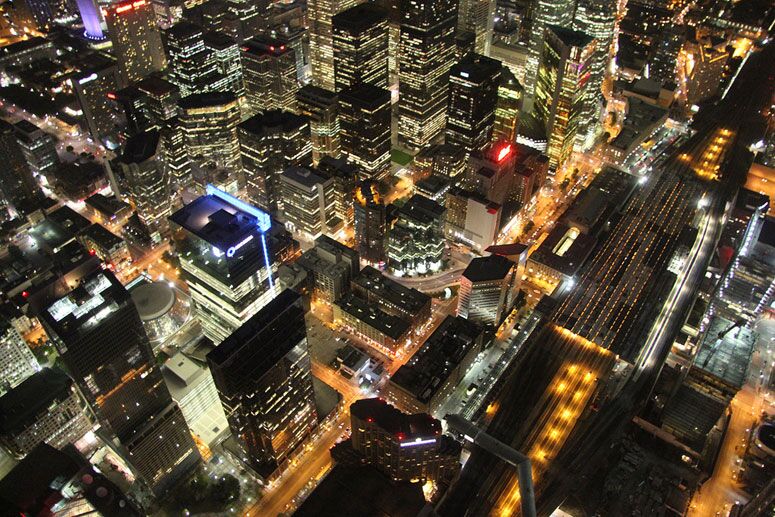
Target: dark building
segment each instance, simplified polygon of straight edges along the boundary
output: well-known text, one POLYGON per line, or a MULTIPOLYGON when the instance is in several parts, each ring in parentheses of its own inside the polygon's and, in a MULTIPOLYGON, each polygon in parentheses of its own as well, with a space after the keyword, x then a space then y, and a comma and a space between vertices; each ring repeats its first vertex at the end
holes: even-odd
POLYGON ((37 190, 32 172, 16 136, 14 126, 4 121, 0 121, 0 158, 4 164, 0 170, 0 191, 3 197, 2 202, 19 210, 25 209, 25 203, 33 198, 37 190))
POLYGON ((371 84, 380 88, 388 88, 388 29, 387 12, 375 4, 366 2, 332 16, 335 91, 339 92, 360 83, 371 84))
POLYGON ((46 515, 59 515, 62 508, 69 509, 77 508, 78 515, 98 515, 116 517, 139 517, 145 513, 113 483, 105 476, 93 467, 74 447, 70 446, 61 451, 42 442, 34 449, 0 481, 0 507, 5 515, 41 516, 46 515))
POLYGON ((355 189, 354 212, 354 220, 356 248, 362 258, 372 264, 384 263, 386 256, 386 242, 387 220, 386 208, 381 199, 376 183, 368 180, 359 184, 355 189))
POLYGON ((351 425, 352 430, 351 445, 354 451, 362 457, 364 462, 374 466, 395 480, 430 479, 437 483, 451 480, 460 468, 460 445, 442 434, 441 422, 427 413, 404 413, 382 399, 370 398, 355 401, 350 407, 351 425))
POLYGON ((268 110, 252 117, 239 124, 238 130, 243 171, 247 185, 248 196, 253 203, 267 210, 277 210, 279 191, 279 177, 285 169, 291 166, 305 166, 311 164, 310 124, 306 117, 279 110, 268 110))
POLYGON ((390 168, 391 134, 391 95, 388 90, 368 84, 361 83, 340 92, 339 99, 341 126, 341 147, 343 155, 358 166, 362 171, 365 179, 380 179, 386 177, 390 168))
POLYGON ((249 464, 262 476, 269 478, 288 465, 294 454, 315 429, 317 422, 305 320, 301 296, 292 290, 285 290, 206 356, 234 437, 243 450, 249 464))
POLYGON ((56 147, 56 140, 53 136, 26 120, 21 120, 14 124, 17 139, 33 175, 43 176, 53 180, 53 174, 60 163, 56 147))
POLYGON ((337 159, 340 154, 340 122, 338 106, 338 96, 334 92, 312 85, 307 85, 298 90, 297 97, 297 107, 299 114, 308 117, 310 126, 313 160, 317 164, 325 155, 337 159))
POLYGON ((353 292, 370 303, 374 304, 387 313, 411 321, 414 325, 418 325, 431 317, 431 297, 413 288, 407 287, 397 282, 370 266, 365 266, 357 277, 353 278, 352 285, 353 292))
POLYGON ((480 150, 489 143, 492 136, 501 74, 501 65, 499 61, 477 54, 471 53, 451 68, 449 78, 449 102, 447 110, 446 143, 462 147, 468 151, 480 150))
POLYGON ((137 310, 128 292, 111 272, 99 270, 83 278, 78 286, 41 312, 39 316, 47 333, 54 343, 65 366, 92 408, 105 431, 119 440, 132 464, 156 494, 162 494, 198 462, 199 456, 179 408, 173 403, 156 363, 148 338, 137 310))

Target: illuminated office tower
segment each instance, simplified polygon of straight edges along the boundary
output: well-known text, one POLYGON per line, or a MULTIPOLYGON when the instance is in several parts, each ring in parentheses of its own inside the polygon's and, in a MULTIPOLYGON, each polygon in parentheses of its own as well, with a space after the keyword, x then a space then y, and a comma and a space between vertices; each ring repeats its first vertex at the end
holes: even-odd
POLYGON ((19 332, 5 316, 0 316, 0 395, 17 386, 40 369, 37 361, 19 332))
POLYGON ((520 281, 519 269, 515 263, 501 255, 490 255, 473 259, 460 277, 460 287, 457 311, 457 315, 474 322, 497 326, 506 316, 517 295, 520 281))
POLYGON ((484 55, 489 56, 496 8, 496 2, 493 0, 460 0, 458 9, 457 34, 469 33, 474 35, 474 52, 484 55))
POLYGON ((231 91, 240 99, 244 98, 245 93, 244 89, 242 68, 239 45, 236 40, 220 32, 212 31, 204 33, 204 46, 212 52, 220 78, 215 90, 224 92, 231 91))
POLYGON ((514 75, 507 67, 503 67, 501 71, 500 83, 498 89, 498 97, 496 105, 492 139, 496 141, 516 142, 517 134, 519 122, 519 114, 522 108, 522 103, 524 92, 523 88, 514 75))
POLYGON ((366 83, 382 88, 388 88, 388 30, 387 13, 374 3, 363 3, 341 12, 332 18, 335 91, 339 92, 358 83, 366 83))
POLYGON ((390 170, 391 132, 391 96, 388 90, 364 83, 360 83, 339 93, 339 104, 341 124, 341 144, 342 154, 361 169, 365 179, 381 179, 386 177, 390 170))
POLYGON ((710 39, 706 40, 695 39, 685 42, 682 52, 680 78, 685 82, 687 104, 691 106, 710 99, 718 94, 724 69, 729 56, 725 49, 723 44, 714 44, 710 39))
POLYGON ((502 67, 499 61, 477 54, 469 54, 451 68, 449 78, 449 102, 447 110, 446 143, 463 147, 466 151, 481 150, 490 142, 492 135, 502 67))
POLYGON ((532 0, 532 21, 525 74, 524 85, 526 98, 532 100, 535 93, 538 69, 540 64, 544 46, 545 32, 548 26, 571 27, 573 22, 576 0, 532 0))
POLYGON ((337 158, 340 154, 340 119, 338 109, 338 96, 333 92, 310 84, 301 88, 297 94, 297 106, 299 114, 305 116, 309 119, 313 159, 316 165, 322 157, 327 156, 337 158))
POLYGON ((154 129, 137 135, 126 142, 123 153, 117 161, 127 185, 129 197, 134 205, 138 216, 155 242, 160 242, 163 235, 167 233, 168 226, 167 219, 170 214, 171 206, 171 196, 169 171, 165 166, 159 131, 154 129))
POLYGON ((384 263, 386 257, 387 219, 386 208, 381 199, 376 182, 370 181, 365 181, 356 186, 354 205, 354 229, 356 249, 362 258, 369 263, 374 264, 384 263))
POLYGON ((164 153, 163 157, 170 183, 170 191, 172 196, 174 196, 173 202, 177 202, 177 198, 181 190, 191 185, 192 179, 192 174, 191 165, 185 143, 185 135, 177 119, 172 119, 169 124, 165 125, 160 131, 161 140, 164 153))
POLYGON ((114 60, 98 56, 90 60, 90 65, 69 78, 88 130, 92 138, 96 141, 101 142, 107 137, 115 133, 117 123, 114 115, 113 106, 107 94, 116 91, 119 83, 118 70, 114 60))
POLYGON ((448 73, 454 61, 455 51, 454 37, 457 6, 456 0, 432 0, 425 2, 417 2, 413 0, 401 0, 401 27, 399 57, 399 72, 400 96, 398 106, 398 142, 411 149, 421 149, 437 138, 444 131, 448 88, 448 73))
POLYGON ((284 290, 274 299, 207 355, 207 361, 227 415, 233 436, 241 448, 250 466, 265 479, 274 479, 281 469, 285 469, 304 443, 317 428, 317 414, 313 389, 309 346, 301 296, 291 290, 284 290))
POLYGON ((332 17, 335 15, 360 3, 360 0, 309 0, 307 4, 307 14, 310 39, 310 60, 313 82, 317 86, 330 90, 335 91, 332 17))
POLYGON ((237 127, 240 121, 240 109, 237 99, 232 92, 211 92, 209 93, 194 94, 182 99, 178 103, 180 111, 180 123, 183 130, 185 145, 190 159, 199 163, 213 162, 219 167, 238 172, 241 166, 240 161, 239 141, 237 134, 237 127))
POLYGON ((150 122, 159 127, 166 125, 173 119, 178 116, 178 102, 181 96, 180 90, 176 85, 157 76, 153 75, 142 80, 136 84, 137 88, 146 95, 146 100, 147 114, 150 122))
POLYGON ((272 110, 254 116, 239 125, 238 130, 243 174, 247 185, 248 197, 253 203, 267 210, 274 211, 278 210, 279 184, 279 177, 286 168, 292 166, 305 166, 311 163, 310 125, 306 117, 282 111, 272 110))
POLYGON ((343 221, 346 226, 352 227, 354 214, 353 197, 358 179, 358 168, 354 165, 343 158, 333 158, 329 156, 325 156, 317 163, 317 169, 322 173, 334 179, 334 203, 336 216, 343 221))
POLYGON ((603 93, 603 82, 605 78, 607 69, 613 57, 613 42, 616 25, 616 5, 606 0, 579 0, 577 5, 574 23, 575 29, 588 35, 595 39, 595 50, 590 64, 588 86, 589 93, 586 101, 577 136, 577 144, 584 149, 590 148, 602 127, 600 122, 605 105, 605 99, 603 93))
POLYGON ((166 67, 166 60, 159 30, 156 21, 152 3, 147 0, 125 0, 108 5, 104 9, 105 17, 117 62, 122 86, 141 79, 166 67))
POLYGON ((98 41, 104 40, 105 38, 101 25, 101 21, 98 7, 97 6, 95 0, 76 0, 76 1, 84 27, 84 36, 88 39, 98 41))
POLYGON ((270 5, 270 2, 263 0, 258 1, 254 0, 227 0, 227 14, 230 19, 225 21, 231 25, 230 35, 241 42, 257 34, 262 27, 262 17, 266 15, 270 5))
POLYGON ((58 168, 60 161, 57 153, 56 144, 57 140, 50 134, 44 131, 34 124, 23 119, 14 124, 15 133, 22 152, 33 174, 39 176, 47 177, 53 180, 53 173, 58 168))
POLYGON ((679 53, 686 39, 686 25, 672 24, 660 33, 652 44, 647 62, 647 67, 648 77, 662 84, 676 82, 676 74, 678 58, 679 53))
POLYGON ((253 115, 268 110, 283 110, 296 113, 296 94, 298 90, 296 59, 294 51, 278 40, 262 36, 258 36, 243 43, 241 56, 246 97, 249 114, 253 115))
POLYGON ((555 171, 565 163, 572 153, 576 137, 590 92, 589 73, 595 50, 595 40, 586 34, 552 25, 547 30, 535 91, 534 115, 544 125, 548 139, 547 152, 549 159, 550 170, 555 171))
POLYGON ((341 227, 342 220, 336 217, 335 190, 335 184, 334 179, 314 169, 305 167, 289 167, 279 176, 280 203, 282 212, 289 228, 303 232, 316 238, 325 233, 336 231, 337 224, 341 227))
POLYGON ((201 324, 205 335, 215 343, 220 343, 247 321, 279 293, 280 287, 275 275, 278 264, 277 250, 272 247, 272 221, 268 214, 208 184, 207 193, 171 215, 173 241, 181 262, 182 275, 190 290, 195 313, 201 324))
POLYGON ((193 93, 201 93, 209 91, 218 90, 217 86, 219 75, 213 53, 204 44, 204 33, 201 27, 183 20, 175 25, 166 32, 166 45, 169 62, 169 79, 178 86, 183 98, 193 93))
POLYGON ((83 278, 69 293, 41 311, 39 318, 65 366, 97 417, 105 434, 115 436, 125 457, 157 496, 162 495, 195 467, 200 458, 180 410, 172 400, 156 363, 149 340, 137 310, 127 290, 109 271, 98 270, 83 278))
POLYGON ((32 171, 26 159, 21 146, 17 138, 14 126, 0 119, 0 159, 4 165, 0 168, 0 198, 0 205, 4 201, 5 205, 12 205, 18 212, 23 212, 38 190, 32 171))

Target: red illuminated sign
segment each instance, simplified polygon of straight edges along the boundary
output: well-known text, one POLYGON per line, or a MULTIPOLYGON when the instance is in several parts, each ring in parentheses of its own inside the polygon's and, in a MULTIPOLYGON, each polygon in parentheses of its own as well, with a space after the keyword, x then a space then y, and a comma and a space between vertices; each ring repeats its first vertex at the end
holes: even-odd
POLYGON ((504 160, 511 152, 512 147, 511 144, 508 144, 499 150, 497 157, 497 161, 500 162, 504 160))
POLYGON ((146 5, 147 1, 145 0, 138 0, 132 3, 128 3, 120 6, 115 9, 116 14, 120 14, 146 5))

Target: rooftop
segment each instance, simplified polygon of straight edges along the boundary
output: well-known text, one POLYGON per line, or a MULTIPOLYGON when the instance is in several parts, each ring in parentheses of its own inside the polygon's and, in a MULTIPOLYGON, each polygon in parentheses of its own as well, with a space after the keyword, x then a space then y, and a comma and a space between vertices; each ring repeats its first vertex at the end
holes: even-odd
POLYGON ((435 201, 419 194, 414 194, 399 210, 400 216, 426 223, 441 220, 446 210, 444 207, 435 201))
POLYGON ((395 482, 372 466, 336 465, 294 513, 296 517, 345 516, 416 517, 426 505, 421 484, 403 481, 395 482))
POLYGON ((318 184, 324 184, 331 179, 309 168, 292 166, 284 170, 281 175, 281 181, 288 181, 296 184, 309 190, 313 190, 318 184))
POLYGON ((353 32, 365 30, 381 22, 387 22, 387 12, 382 8, 374 3, 366 3, 360 4, 340 12, 332 17, 332 26, 335 28, 346 29, 353 32))
POLYGON ((734 322, 719 316, 714 316, 702 341, 694 363, 692 367, 701 370, 718 378, 737 389, 741 388, 745 382, 747 370, 756 340, 756 333, 742 324, 733 329, 734 322))
POLYGON ((156 156, 159 149, 160 134, 158 130, 154 129, 136 135, 132 137, 126 142, 122 156, 120 157, 120 161, 125 164, 140 164, 156 156))
POLYGON ((176 300, 176 296, 174 291, 166 282, 144 282, 133 287, 130 291, 131 296, 140 316, 141 320, 146 321, 154 320, 163 316, 172 308, 176 300))
POLYGON ((420 439, 434 437, 441 434, 441 422, 427 413, 408 414, 401 411, 381 398, 359 399, 350 405, 351 414, 362 420, 375 424, 388 433, 397 436, 401 440, 411 441, 417 438, 420 439))
POLYGON ((500 61, 475 53, 471 53, 450 68, 450 76, 453 78, 462 78, 471 83, 479 83, 493 79, 499 76, 502 66, 500 61))
POLYGON ((183 98, 178 101, 178 106, 185 110, 197 109, 221 106, 237 103, 237 99, 233 92, 206 92, 204 93, 195 93, 183 98))
POLYGON ((294 131, 308 124, 308 119, 303 116, 280 110, 268 110, 260 113, 253 116, 239 124, 240 130, 255 134, 261 134, 265 132, 276 132, 279 130, 286 132, 294 131))
POLYGON ((208 185, 208 195, 202 196, 182 208, 170 216, 170 220, 215 247, 222 251, 230 248, 252 239, 257 230, 265 232, 272 225, 268 214, 208 185))
POLYGON ((498 280, 503 280, 509 273, 516 264, 512 261, 500 255, 494 254, 486 257, 478 257, 473 259, 466 268, 462 275, 472 282, 484 282, 498 280))
POLYGON ((447 316, 441 324, 425 342, 406 364, 400 367, 389 381, 413 394, 416 399, 422 402, 428 402, 447 379, 453 369, 457 367, 469 351, 476 345, 476 341, 482 333, 482 329, 476 324, 458 316, 447 316))
POLYGON ((426 294, 421 292, 416 289, 407 287, 391 279, 383 274, 372 266, 366 266, 361 271, 359 276, 353 279, 352 283, 363 290, 368 291, 370 295, 379 297, 409 313, 417 314, 425 307, 430 304, 430 297, 426 294))
POLYGON ((592 252, 597 242, 596 238, 583 233, 576 229, 559 223, 549 234, 539 247, 530 255, 530 260, 544 265, 567 276, 575 275, 592 252))
POLYGON ((348 102, 363 108, 374 109, 384 105, 389 105, 391 100, 391 94, 389 90, 366 83, 358 83, 339 92, 339 98, 340 102, 348 102))
POLYGON ((401 318, 388 314, 377 307, 349 293, 336 304, 340 309, 357 319, 364 322, 395 341, 400 339, 405 336, 410 329, 411 325, 409 322, 401 318))
POLYGON ((100 224, 95 223, 83 230, 80 234, 86 236, 97 244, 101 248, 109 250, 124 243, 123 239, 116 235, 100 224))
POLYGON ((549 25, 547 28, 552 32, 567 46, 580 47, 586 46, 594 40, 594 38, 583 32, 570 29, 554 25, 549 25))
POLYGON ((65 372, 57 368, 45 368, 25 380, 20 384, 0 397, 0 434, 9 435, 16 435, 37 422, 37 416, 42 412, 46 411, 52 403, 63 400, 71 395, 71 389, 72 381, 65 372))

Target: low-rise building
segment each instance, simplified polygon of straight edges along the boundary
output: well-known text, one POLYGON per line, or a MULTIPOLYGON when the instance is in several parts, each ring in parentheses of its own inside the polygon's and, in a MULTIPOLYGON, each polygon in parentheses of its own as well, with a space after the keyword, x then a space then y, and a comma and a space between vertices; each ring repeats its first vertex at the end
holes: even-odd
POLYGON ((83 230, 78 234, 77 239, 85 248, 93 252, 104 262, 115 271, 121 271, 130 265, 132 260, 128 246, 125 240, 119 237, 100 224, 95 223, 83 230))
POLYGON ((336 302, 350 290, 350 282, 358 273, 360 266, 358 252, 326 236, 322 236, 316 239, 314 247, 303 254, 296 263, 310 274, 312 278, 314 293, 317 298, 330 302, 336 302))
POLYGON ((166 361, 162 370, 165 382, 173 399, 177 403, 192 434, 199 440, 209 447, 215 444, 218 440, 229 428, 228 422, 215 385, 212 375, 207 367, 192 360, 182 353, 179 352, 166 361))
POLYGON ((444 249, 443 222, 445 208, 435 201, 420 195, 413 195, 398 211, 398 217, 389 232, 387 255, 391 268, 398 273, 425 273, 429 271, 436 271, 441 269, 444 249))
POLYGON ((530 256, 527 262, 527 272, 531 278, 540 280, 541 285, 551 285, 550 291, 562 283, 569 284, 575 282, 575 277, 591 254, 597 242, 595 237, 583 233, 577 228, 559 224, 553 229, 542 243, 530 256))
POLYGON ((90 410, 66 373, 59 369, 44 368, 30 377, 0 398, 0 443, 13 456, 19 459, 23 458, 40 443, 44 442, 59 449, 78 440, 91 430, 94 424, 90 410))
POLYGON ((495 242, 501 224, 502 214, 502 205, 488 200, 479 193, 454 187, 446 194, 446 209, 444 225, 444 233, 446 238, 454 242, 462 243, 480 253, 495 242))
POLYGON ((389 314, 411 321, 413 325, 418 325, 427 320, 431 317, 431 297, 413 288, 406 287, 384 275, 376 269, 367 265, 352 282, 352 288, 353 292, 371 304, 375 304, 382 310, 389 314))
POLYGON ((333 309, 334 324, 352 331, 364 338, 382 352, 394 355, 409 339, 412 328, 411 322, 382 311, 375 303, 370 303, 351 294, 334 304, 333 309))
POLYGON ((614 139, 605 146, 605 157, 607 161, 619 166, 623 165, 627 158, 645 142, 659 129, 664 125, 668 116, 668 109, 656 106, 635 96, 628 99, 628 107, 621 131, 614 139))
POLYGON ((479 325, 461 317, 448 316, 405 365, 400 367, 389 381, 386 391, 388 399, 402 410, 412 412, 424 412, 434 415, 457 385, 461 381, 477 355, 485 346, 485 331, 479 325))

